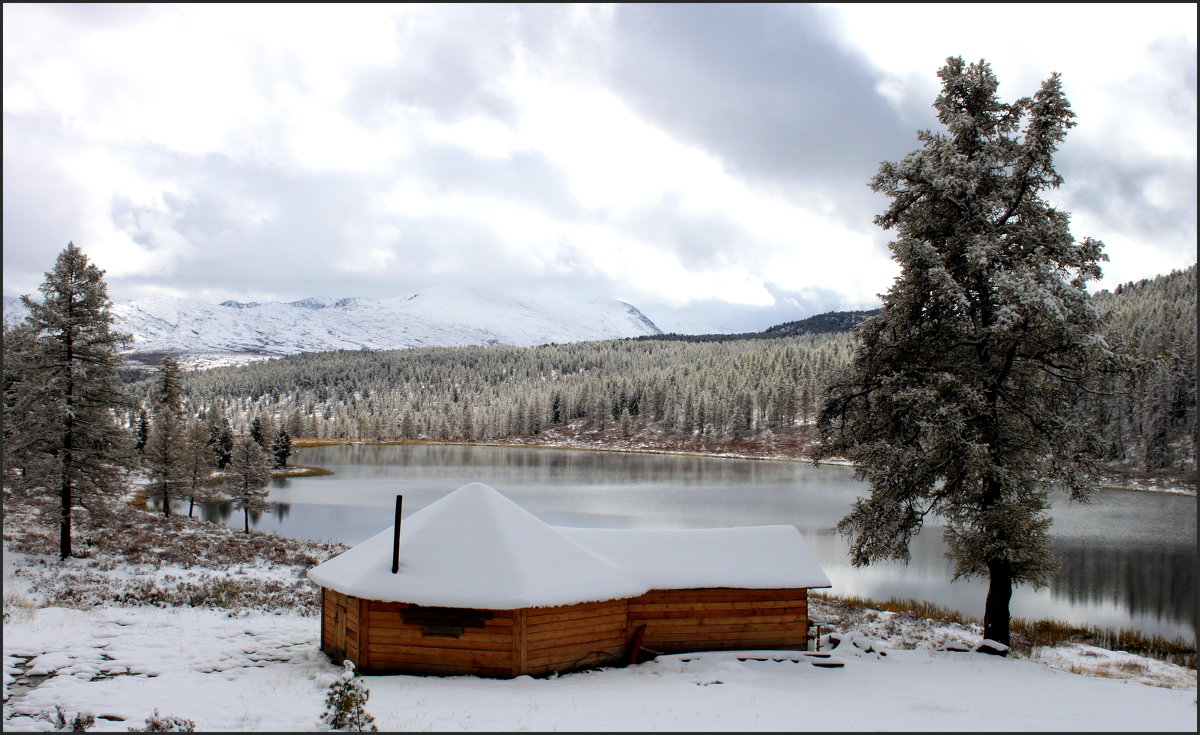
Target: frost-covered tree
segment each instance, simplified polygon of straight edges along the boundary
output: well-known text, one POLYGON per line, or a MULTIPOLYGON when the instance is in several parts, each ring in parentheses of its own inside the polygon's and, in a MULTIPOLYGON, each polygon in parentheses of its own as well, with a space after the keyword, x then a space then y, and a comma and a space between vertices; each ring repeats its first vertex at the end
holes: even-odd
POLYGON ((261 448, 265 449, 266 445, 265 432, 261 418, 258 416, 254 416, 251 422, 249 430, 249 435, 261 448))
POLYGON ((234 441, 232 429, 228 419, 223 418, 209 425, 209 445, 213 452, 217 470, 224 470, 229 463, 234 441))
POLYGON ((286 428, 281 426, 279 430, 275 435, 272 442, 270 451, 272 455, 274 468, 279 469, 286 467, 286 463, 293 450, 290 434, 286 428))
POLYGON ((140 409, 135 429, 135 435, 134 450, 140 455, 144 454, 149 435, 149 419, 147 413, 140 409))
POLYGON ((185 429, 182 441, 182 451, 185 485, 181 493, 189 499, 189 517, 193 516, 195 503, 218 499, 219 493, 209 488, 205 483, 212 474, 215 464, 215 455, 209 441, 209 430, 202 422, 194 421, 185 429))
POLYGON ((918 132, 922 146, 899 163, 883 162, 871 185, 893 201, 874 222, 896 234, 889 246, 901 269, 878 315, 863 322, 854 333, 855 354, 845 376, 835 383, 819 419, 820 456, 844 456, 854 461, 856 475, 870 484, 870 495, 857 501, 837 529, 850 538, 852 563, 909 559, 909 542, 930 515, 942 518, 956 577, 988 577, 983 636, 1009 644, 1009 604, 1014 584, 1044 585, 1055 564, 1049 544, 1048 489, 1065 487, 1072 499, 1087 499, 1101 444, 1094 428, 1075 410, 1076 398, 1093 390, 1102 373, 1117 364, 1100 335, 1103 318, 1084 285, 1101 274, 1102 242, 1087 238, 1076 242, 1068 228, 1068 214, 1049 205, 1039 194, 1062 183, 1051 156, 1075 122, 1057 73, 1045 81, 1035 96, 1007 104, 997 97, 997 80, 984 60, 970 65, 951 57, 939 73, 943 87, 934 105, 945 132, 918 132))
MULTIPOLYGON (((56 496, 60 530, 60 557, 72 555, 71 512, 76 505, 93 511, 102 509, 125 488, 125 475, 133 456, 129 433, 118 424, 114 411, 126 407, 129 402, 118 374, 118 347, 130 337, 114 331, 104 275, 72 241, 59 255, 41 287, 42 302, 21 296, 28 313, 13 366, 21 373, 11 381, 6 364, 5 427, 5 458, 19 461, 18 472, 11 480, 14 492, 45 498, 56 496)), ((6 363, 10 357, 6 343, 6 363)))
POLYGON ((181 371, 177 362, 169 356, 164 358, 154 379, 154 387, 151 399, 151 427, 145 443, 145 463, 148 477, 147 494, 162 494, 164 516, 170 516, 170 499, 179 495, 188 484, 188 462, 185 454, 184 437, 186 426, 183 410, 181 371))
POLYGON ((322 722, 335 730, 343 730, 353 732, 378 732, 374 717, 364 708, 370 695, 350 660, 344 660, 344 672, 331 684, 327 692, 325 703, 326 708, 321 715, 322 722))
POLYGON ((270 462, 267 455, 256 442, 248 437, 240 437, 234 442, 227 468, 228 477, 223 491, 232 503, 235 510, 242 510, 244 514, 244 531, 249 534, 249 514, 269 511, 270 505, 266 498, 268 492, 267 487, 271 479, 270 462))

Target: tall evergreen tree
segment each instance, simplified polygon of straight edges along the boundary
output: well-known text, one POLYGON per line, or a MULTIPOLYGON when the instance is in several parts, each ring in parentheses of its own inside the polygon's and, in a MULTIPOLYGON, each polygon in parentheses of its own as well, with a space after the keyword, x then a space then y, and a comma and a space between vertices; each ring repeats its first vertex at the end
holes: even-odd
POLYGON ((273 458, 274 468, 279 469, 286 467, 286 463, 292 452, 292 444, 290 435, 285 426, 281 426, 274 438, 270 450, 273 458))
POLYGON ((901 270, 878 315, 863 321, 854 334, 855 354, 846 375, 836 383, 819 419, 820 456, 844 456, 854 461, 856 475, 870 484, 870 495, 857 501, 837 529, 850 538, 852 562, 858 566, 885 559, 908 561, 910 541, 928 516, 942 517, 956 577, 988 577, 984 637, 1008 645, 1012 585, 1044 585, 1054 566, 1048 535, 1048 489, 1063 486, 1077 501, 1088 497, 1100 443, 1095 431, 1074 408, 1076 396, 1093 390, 1100 373, 1117 363, 1101 338, 1102 312, 1092 304, 1084 284, 1100 275, 1102 244, 1088 237, 1076 243, 1068 229, 1068 215, 1047 204, 1039 194, 1062 183, 1051 156, 1075 122, 1057 73, 1044 82, 1035 96, 1004 104, 997 96, 997 80, 984 60, 970 65, 951 57, 939 73, 943 86, 934 106, 947 132, 918 132, 922 146, 899 163, 883 162, 871 188, 892 198, 891 206, 874 221, 897 235, 890 247, 901 270))
POLYGON ((144 454, 147 441, 149 437, 149 419, 145 410, 140 410, 135 428, 135 435, 134 450, 140 455, 144 454))
POLYGON ((270 503, 266 501, 267 487, 271 479, 270 462, 266 454, 258 444, 248 437, 239 437, 234 443, 227 470, 229 476, 225 486, 225 493, 231 501, 235 510, 242 510, 244 514, 244 531, 249 534, 249 514, 262 512, 270 509, 270 503))
POLYGON ((262 422, 259 416, 254 416, 249 427, 249 435, 262 449, 266 449, 266 444, 265 433, 262 422))
POLYGON ((187 426, 183 433, 181 446, 184 486, 180 491, 189 498, 189 517, 193 515, 195 503, 216 499, 217 493, 212 492, 203 482, 210 477, 215 466, 215 455, 209 442, 209 432, 203 423, 196 421, 187 426))
POLYGON ((183 415, 181 372, 177 362, 169 356, 164 358, 155 378, 154 389, 151 400, 152 426, 145 443, 145 459, 149 481, 146 492, 162 494, 164 516, 170 516, 170 501, 173 496, 177 496, 188 483, 187 459, 184 449, 185 422, 183 415))
POLYGON ((41 303, 22 295, 22 301, 29 313, 24 323, 28 338, 22 344, 19 379, 13 381, 6 397, 6 456, 20 459, 22 472, 13 481, 13 491, 36 496, 57 496, 60 530, 59 549, 62 559, 72 555, 71 512, 76 505, 92 511, 101 510, 124 489, 125 475, 133 456, 127 432, 118 425, 114 411, 128 403, 118 372, 118 347, 130 337, 114 331, 104 274, 72 242, 60 253, 40 289, 43 296, 41 303))
POLYGON ((213 452, 216 470, 224 470, 229 463, 234 441, 232 429, 227 418, 222 417, 220 420, 209 425, 209 444, 213 452))

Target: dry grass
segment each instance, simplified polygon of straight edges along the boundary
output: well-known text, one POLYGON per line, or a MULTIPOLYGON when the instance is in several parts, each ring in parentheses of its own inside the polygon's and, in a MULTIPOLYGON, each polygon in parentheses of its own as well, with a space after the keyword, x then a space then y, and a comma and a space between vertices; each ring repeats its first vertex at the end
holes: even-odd
MULTIPOLYGON (((1023 618, 1013 618, 1010 623, 1011 647, 1014 653, 1028 657, 1034 647, 1049 647, 1070 643, 1081 643, 1109 650, 1126 652, 1196 669, 1196 646, 1183 638, 1168 639, 1161 636, 1148 636, 1129 629, 1113 630, 1072 624, 1052 619, 1027 620, 1023 618)), ((833 606, 845 621, 859 623, 869 619, 871 609, 927 619, 934 623, 949 623, 967 626, 980 626, 980 621, 926 601, 892 598, 882 601, 853 596, 839 597, 814 592, 811 596, 833 606)), ((889 627, 885 624, 882 629, 885 633, 889 627)))
POLYGON ((104 604, 203 607, 239 611, 294 612, 311 616, 320 610, 319 590, 304 576, 308 569, 348 548, 344 544, 302 541, 255 531, 248 534, 223 525, 177 515, 167 517, 125 505, 109 516, 93 516, 78 510, 74 517, 74 558, 59 562, 57 535, 52 513, 40 513, 38 509, 5 497, 4 539, 9 550, 31 555, 26 567, 17 570, 30 578, 30 592, 38 597, 41 604, 85 609, 104 604))
POLYGON ((34 601, 19 593, 13 592, 5 592, 3 598, 3 622, 27 622, 33 620, 33 612, 37 607, 34 601))

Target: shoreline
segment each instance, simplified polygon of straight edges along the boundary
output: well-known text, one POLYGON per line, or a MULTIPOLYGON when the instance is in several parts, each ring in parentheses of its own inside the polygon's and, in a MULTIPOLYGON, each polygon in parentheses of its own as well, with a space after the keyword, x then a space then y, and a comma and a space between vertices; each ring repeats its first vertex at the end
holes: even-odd
MULTIPOLYGON (((292 443, 296 449, 326 446, 353 445, 398 446, 407 445, 478 446, 509 448, 526 448, 589 451, 635 454, 668 455, 709 458, 806 463, 816 467, 824 465, 852 467, 854 463, 843 458, 832 458, 815 462, 810 458, 802 456, 748 454, 735 452, 702 451, 651 447, 628 447, 579 443, 574 440, 550 443, 532 441, 461 441, 410 439, 386 440, 293 438, 292 443)), ((1161 493, 1197 497, 1196 488, 1172 486, 1165 487, 1118 484, 1112 477, 1104 477, 1095 489, 1132 492, 1161 493)), ((331 471, 313 467, 313 474, 324 474, 331 471)))

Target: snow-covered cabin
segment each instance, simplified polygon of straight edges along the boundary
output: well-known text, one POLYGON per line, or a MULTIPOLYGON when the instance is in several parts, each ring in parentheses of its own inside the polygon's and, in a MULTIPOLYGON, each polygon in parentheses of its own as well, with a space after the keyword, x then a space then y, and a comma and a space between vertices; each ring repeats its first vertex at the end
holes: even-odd
POLYGON ((536 676, 634 660, 640 647, 660 652, 744 649, 806 649, 808 589, 831 585, 794 525, 700 529, 593 529, 550 526, 487 485, 472 482, 413 514, 400 527, 398 572, 392 573, 394 535, 391 527, 309 571, 309 577, 322 588, 321 648, 338 662, 349 658, 363 673, 464 674, 506 678, 527 674, 536 676))

